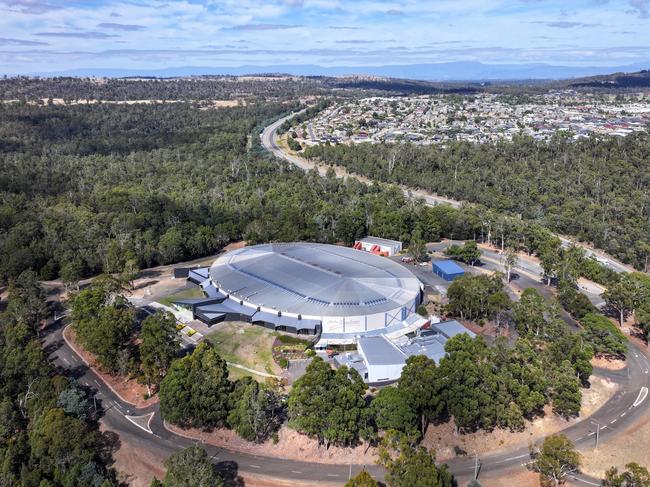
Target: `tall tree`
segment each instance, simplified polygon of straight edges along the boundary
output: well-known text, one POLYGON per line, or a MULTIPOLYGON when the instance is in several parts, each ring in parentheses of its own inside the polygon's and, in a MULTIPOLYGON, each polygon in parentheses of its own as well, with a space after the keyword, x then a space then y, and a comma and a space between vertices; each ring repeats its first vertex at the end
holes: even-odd
POLYGON ((526 288, 523 292, 518 302, 513 305, 513 312, 518 331, 522 334, 539 336, 544 333, 548 310, 544 297, 535 288, 526 288))
POLYGON ((285 408, 281 396, 268 385, 260 384, 252 380, 241 383, 236 383, 232 395, 233 406, 227 418, 228 424, 244 439, 256 442, 263 442, 279 429, 285 417, 285 408))
POLYGON ((201 342, 193 353, 173 362, 167 374, 161 383, 159 392, 161 412, 166 420, 183 426, 200 427, 215 427, 224 424, 229 410, 229 397, 232 390, 232 384, 228 379, 228 372, 226 362, 220 357, 215 349, 206 342, 201 342))
MULTIPOLYGON (((428 423, 441 419, 446 406, 441 391, 444 380, 439 378, 439 373, 435 361, 423 355, 419 355, 408 358, 400 376, 398 390, 410 408, 419 418, 419 425, 420 433, 423 437, 428 423)), ((402 431, 408 431, 406 424, 402 431)))
POLYGON ((569 361, 565 360, 561 365, 554 379, 553 392, 553 408, 556 413, 567 418, 578 415, 581 407, 581 394, 577 377, 574 369, 569 361))
POLYGON ((618 312, 619 325, 622 327, 628 314, 634 310, 640 298, 639 288, 635 280, 629 276, 623 276, 619 281, 608 287, 602 296, 606 303, 618 312))
POLYGON ((335 371, 319 357, 315 357, 306 369, 306 373, 296 381, 288 397, 288 410, 289 424, 298 430, 318 439, 319 443, 334 444, 346 446, 354 445, 361 436, 369 436, 370 415, 365 400, 366 385, 355 370, 342 366, 335 371))
POLYGON ((601 485, 604 487, 650 487, 650 473, 647 468, 640 465, 634 462, 626 464, 626 470, 619 473, 618 469, 614 467, 607 470, 601 485))
POLYGON ((517 252, 511 248, 507 248, 503 254, 503 263, 506 273, 506 281, 510 283, 513 269, 518 265, 519 258, 517 252))
POLYGON ((367 471, 363 470, 358 474, 349 480, 345 483, 344 487, 379 487, 379 484, 367 471))
POLYGON ((530 452, 532 460, 532 468, 540 474, 541 482, 543 486, 557 486, 563 484, 569 475, 575 472, 579 469, 581 462, 581 457, 569 439, 563 435, 551 435, 544 440, 541 447, 531 446, 530 452))
POLYGON ((333 372, 330 366, 319 357, 315 357, 307 367, 304 375, 299 378, 294 384, 288 398, 288 410, 289 424, 298 430, 308 435, 317 437, 320 443, 324 441, 324 434, 330 409, 333 403, 333 392, 331 388, 333 377, 333 372))
POLYGON ((171 455, 165 462, 167 469, 165 476, 162 483, 163 487, 222 487, 224 484, 223 479, 216 473, 214 465, 211 463, 205 450, 197 446, 190 446, 171 455))
POLYGON ((371 403, 371 410, 376 425, 379 430, 389 431, 393 430, 406 436, 409 442, 414 444, 420 439, 421 435, 420 428, 422 427, 417 414, 411 406, 410 401, 402 390, 394 387, 381 388, 371 403))
POLYGON ((176 327, 176 320, 170 312, 159 312, 149 316, 142 322, 140 336, 141 342, 139 346, 141 364, 144 380, 148 387, 152 385, 157 387, 166 374, 172 362, 179 352, 180 341, 176 327))
POLYGON ((450 487, 454 485, 453 478, 446 465, 436 466, 435 453, 422 447, 414 448, 404 445, 396 458, 392 458, 385 453, 382 456, 383 463, 387 470, 386 480, 389 487, 450 487))

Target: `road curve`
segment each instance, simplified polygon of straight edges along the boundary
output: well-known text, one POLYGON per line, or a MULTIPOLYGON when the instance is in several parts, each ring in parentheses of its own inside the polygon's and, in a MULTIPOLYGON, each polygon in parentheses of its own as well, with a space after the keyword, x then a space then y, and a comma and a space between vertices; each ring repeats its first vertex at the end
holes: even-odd
MULTIPOLYGON (((163 459, 179 449, 198 442, 168 431, 164 426, 158 405, 138 409, 120 399, 83 361, 65 341, 62 335, 63 323, 59 321, 51 324, 40 337, 51 361, 65 373, 84 385, 94 390, 97 399, 106 412, 101 420, 108 429, 117 433, 122 440, 150 452, 163 459), (133 418, 154 413, 150 421, 144 424, 149 428, 134 423, 133 418)), ((595 374, 619 383, 619 391, 591 416, 573 424, 563 431, 578 447, 588 449, 594 446, 596 424, 600 424, 600 443, 606 442, 607 438, 626 428, 649 409, 650 401, 647 396, 650 385, 650 361, 641 349, 630 343, 627 369, 616 371, 595 370, 595 374)), ((364 469, 380 480, 384 478, 384 470, 376 465, 337 465, 306 462, 259 456, 202 444, 212 458, 220 467, 246 473, 299 482, 345 483, 350 474, 354 475, 364 469)), ((526 446, 491 453, 481 457, 481 474, 492 473, 527 464, 529 458, 526 446)), ((467 478, 471 476, 474 468, 474 459, 460 457, 446 462, 456 477, 467 478)), ((579 475, 577 479, 593 485, 598 485, 598 480, 587 476, 579 475)))
MULTIPOLYGON (((285 160, 305 171, 316 169, 320 175, 324 176, 328 168, 286 152, 277 144, 277 129, 286 121, 305 110, 301 110, 283 117, 269 125, 263 130, 260 136, 262 145, 277 157, 285 160)), ((582 248, 588 256, 596 258, 606 266, 617 272, 630 272, 635 271, 632 267, 621 262, 602 251, 594 249, 588 245, 565 236, 558 235, 564 247, 573 244, 582 248)), ((407 197, 423 199, 425 203, 432 206, 442 204, 446 204, 457 208, 461 206, 463 202, 433 194, 424 191, 397 185, 407 197)), ((364 176, 349 173, 345 168, 338 167, 339 177, 351 177, 367 184, 372 184, 372 180, 364 176)))

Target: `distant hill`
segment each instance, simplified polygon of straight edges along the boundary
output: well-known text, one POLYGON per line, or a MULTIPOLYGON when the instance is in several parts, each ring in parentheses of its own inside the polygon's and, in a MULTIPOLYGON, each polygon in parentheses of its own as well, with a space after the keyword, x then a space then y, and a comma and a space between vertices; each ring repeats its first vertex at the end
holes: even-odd
POLYGON ((595 76, 571 81, 568 85, 575 88, 599 88, 614 89, 637 88, 650 87, 650 70, 643 70, 633 73, 617 73, 606 75, 595 76))
POLYGON ((355 75, 363 75, 431 81, 498 81, 521 80, 564 80, 574 78, 595 76, 613 72, 632 72, 647 68, 650 63, 644 65, 638 64, 610 67, 580 67, 553 65, 540 63, 516 64, 486 64, 478 62, 450 62, 442 63, 371 66, 341 66, 329 67, 314 65, 276 65, 258 66, 248 65, 236 67, 199 67, 195 66, 175 67, 160 69, 102 69, 98 68, 78 69, 68 71, 31 73, 32 75, 49 76, 88 76, 111 77, 161 77, 165 78, 207 75, 241 75, 265 73, 283 73, 299 76, 328 76, 333 77, 355 75))

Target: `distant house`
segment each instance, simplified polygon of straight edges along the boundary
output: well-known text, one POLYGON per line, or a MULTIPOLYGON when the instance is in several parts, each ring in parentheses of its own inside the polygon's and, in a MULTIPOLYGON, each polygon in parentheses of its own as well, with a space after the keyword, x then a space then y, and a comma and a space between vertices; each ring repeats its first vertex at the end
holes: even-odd
POLYGON ((434 273, 442 278, 447 281, 452 281, 460 276, 464 275, 465 271, 458 265, 454 262, 450 260, 432 261, 432 269, 434 273))

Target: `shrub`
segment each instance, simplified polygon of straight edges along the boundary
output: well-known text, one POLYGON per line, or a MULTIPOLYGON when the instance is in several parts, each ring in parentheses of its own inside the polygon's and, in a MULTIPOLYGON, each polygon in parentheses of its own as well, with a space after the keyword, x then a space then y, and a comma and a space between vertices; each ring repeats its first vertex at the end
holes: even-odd
POLYGON ((281 342, 287 344, 301 344, 307 346, 311 345, 311 342, 306 340, 301 339, 297 337, 289 335, 280 335, 276 338, 281 342))

